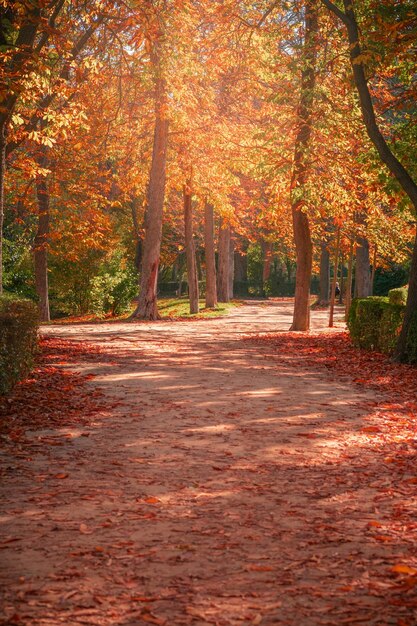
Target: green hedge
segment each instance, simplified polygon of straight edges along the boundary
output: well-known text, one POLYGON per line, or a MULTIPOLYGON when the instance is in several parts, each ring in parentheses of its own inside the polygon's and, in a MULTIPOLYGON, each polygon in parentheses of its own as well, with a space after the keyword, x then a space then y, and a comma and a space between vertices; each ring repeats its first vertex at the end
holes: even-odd
POLYGON ((37 333, 39 320, 37 307, 32 301, 13 299, 2 295, 0 299, 0 395, 8 394, 19 379, 25 376, 31 369, 37 348, 37 333))
POLYGON ((388 298, 375 296, 362 299, 354 299, 349 312, 348 327, 354 344, 360 347, 368 349, 379 349, 379 339, 381 319, 383 311, 382 304, 388 304, 388 298))
MULTIPOLYGON (((393 354, 404 318, 405 304, 391 303, 391 298, 381 297, 370 297, 363 299, 354 299, 349 313, 348 326, 353 343, 359 347, 374 350, 378 350, 387 354, 393 354)), ((417 364, 417 311, 413 319, 408 335, 407 348, 408 362, 417 364)), ((397 293, 392 298, 397 302, 399 297, 397 293)), ((402 289, 393 291, 398 292, 402 289)))
POLYGON ((389 303, 396 305, 406 305, 408 293, 408 286, 392 289, 388 292, 389 303))

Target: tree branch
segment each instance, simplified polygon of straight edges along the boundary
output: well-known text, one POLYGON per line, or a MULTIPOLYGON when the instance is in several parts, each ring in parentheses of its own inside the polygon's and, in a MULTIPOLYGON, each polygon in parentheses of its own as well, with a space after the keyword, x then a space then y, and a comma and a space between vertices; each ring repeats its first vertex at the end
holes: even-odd
POLYGON ((346 26, 349 26, 350 22, 350 20, 348 16, 335 4, 330 0, 321 0, 324 5, 340 19, 341 19, 346 26))

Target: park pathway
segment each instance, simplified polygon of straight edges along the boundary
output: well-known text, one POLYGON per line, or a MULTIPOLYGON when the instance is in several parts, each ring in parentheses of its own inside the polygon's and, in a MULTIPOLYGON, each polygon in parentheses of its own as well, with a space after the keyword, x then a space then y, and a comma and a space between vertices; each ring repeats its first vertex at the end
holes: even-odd
MULTIPOLYGON (((383 524, 396 504, 392 494, 376 498, 380 470, 362 433, 374 395, 333 379, 325 370, 295 366, 290 357, 250 338, 258 333, 289 329, 291 302, 251 303, 236 309, 226 318, 206 321, 106 324, 44 327, 45 334, 99 345, 102 351, 95 361, 81 362, 75 369, 92 374, 91 391, 100 388, 112 409, 101 411, 83 426, 30 432, 32 439, 49 442, 28 457, 1 457, 6 471, 2 482, 3 506, 0 521, 2 606, 0 624, 33 626, 82 625, 124 626, 159 625, 271 625, 306 626, 355 624, 409 626, 417 623, 415 595, 405 604, 387 584, 387 573, 397 561, 395 541, 375 540, 375 532, 383 537, 383 524)), ((326 325, 324 313, 313 314, 313 327, 318 331, 326 325)))

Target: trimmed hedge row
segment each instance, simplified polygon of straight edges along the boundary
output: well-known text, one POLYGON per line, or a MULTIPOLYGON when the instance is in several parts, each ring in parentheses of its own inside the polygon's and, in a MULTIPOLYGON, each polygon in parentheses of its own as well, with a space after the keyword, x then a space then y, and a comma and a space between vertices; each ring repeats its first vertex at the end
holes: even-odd
MULTIPOLYGON (((353 343, 359 347, 373 350, 377 350, 387 354, 392 354, 395 348, 404 318, 405 304, 397 304, 390 301, 392 297, 370 297, 362 299, 354 299, 349 312, 348 327, 353 343)), ((417 363, 417 310, 408 333, 407 347, 408 359, 410 363, 417 363)), ((394 302, 398 301, 397 294, 394 295, 394 302)), ((402 290, 391 290, 397 292, 402 290)))
POLYGON ((17 382, 29 372, 32 367, 37 349, 37 335, 39 320, 37 305, 27 300, 20 300, 2 296, 0 300, 0 396, 9 393, 17 382))
POLYGON ((408 294, 408 286, 392 289, 388 292, 389 303, 393 304, 402 305, 406 305, 408 294))

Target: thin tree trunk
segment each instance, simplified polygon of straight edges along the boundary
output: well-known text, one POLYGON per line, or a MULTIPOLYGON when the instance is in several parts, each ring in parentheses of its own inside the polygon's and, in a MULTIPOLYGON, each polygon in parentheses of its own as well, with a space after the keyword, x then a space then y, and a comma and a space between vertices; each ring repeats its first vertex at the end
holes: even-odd
MULTIPOLYGON (((374 108, 366 77, 358 26, 352 0, 343 0, 345 10, 344 12, 330 0, 321 0, 325 5, 342 20, 346 27, 349 41, 349 51, 354 79, 358 94, 363 118, 368 135, 376 148, 381 159, 397 180, 413 205, 415 211, 417 214, 417 184, 406 169, 393 153, 381 132, 376 119, 374 108)), ((398 361, 407 361, 408 356, 407 352, 408 334, 417 309, 417 235, 414 244, 411 263, 408 294, 404 320, 394 355, 398 361)))
POLYGON ((231 230, 230 236, 229 253, 229 297, 230 301, 233 298, 234 294, 234 240, 233 235, 231 230))
MULTIPOLYGON (((38 205, 38 227, 34 242, 35 284, 39 302, 39 310, 40 320, 44 322, 50 321, 49 297, 48 278, 48 255, 50 216, 50 198, 47 177, 43 175, 36 180, 36 189, 38 205)), ((41 146, 39 156, 37 160, 40 167, 46 168, 48 164, 47 157, 47 146, 41 146)))
POLYGON ((168 139, 168 128, 166 82, 162 73, 159 45, 157 42, 151 57, 155 78, 155 123, 152 160, 147 195, 147 202, 144 225, 145 229, 139 299, 137 307, 131 317, 150 320, 160 319, 157 307, 157 283, 162 233, 163 206, 165 193, 166 171, 166 159, 168 139))
POLYGON ((200 248, 197 248, 195 253, 196 257, 196 261, 197 273, 198 282, 202 282, 203 281, 202 262, 202 252, 200 248))
POLYGON ((190 307, 190 313, 193 314, 198 313, 199 309, 199 291, 195 249, 193 234, 192 198, 191 184, 191 180, 188 180, 183 189, 184 215, 185 236, 186 258, 187 268, 188 288, 190 307))
POLYGON ((358 237, 357 243, 358 243, 356 250, 356 264, 355 287, 355 293, 358 298, 365 298, 371 295, 371 273, 369 249, 369 243, 367 239, 363 237, 358 237))
POLYGON ((205 215, 204 230, 205 250, 206 272, 206 289, 205 304, 206 308, 215 308, 217 304, 216 272, 215 261, 214 232, 214 210, 212 205, 206 200, 205 203, 205 215))
POLYGON ((348 320, 349 313, 352 301, 352 295, 353 273, 353 263, 354 249, 354 245, 353 240, 350 245, 348 266, 348 270, 346 290, 345 309, 345 320, 348 320))
POLYGON ((340 272, 341 270, 340 277, 340 287, 339 300, 339 304, 343 304, 343 300, 345 285, 344 274, 345 260, 343 252, 341 253, 340 272))
POLYGON ((292 197, 292 215, 297 264, 296 271, 296 282, 293 320, 291 331, 305 331, 309 329, 310 323, 310 286, 311 282, 313 250, 308 216, 305 211, 304 188, 308 178, 308 153, 312 128, 312 114, 314 99, 316 52, 316 39, 318 28, 318 16, 316 0, 306 0, 305 7, 305 38, 303 51, 300 102, 298 111, 299 125, 295 145, 294 166, 291 183, 292 197))
POLYGON ((373 257, 371 275, 371 284, 370 288, 371 294, 369 295, 373 295, 374 291, 375 274, 376 270, 377 256, 377 246, 375 245, 373 257))
POLYGON ((217 285, 218 302, 229 302, 229 279, 230 273, 229 269, 230 255, 230 226, 221 220, 219 228, 218 247, 218 262, 217 285))
POLYGON ((330 298, 330 255, 327 241, 322 241, 320 245, 320 273, 319 296, 319 305, 328 307, 330 298))
POLYGON ((272 260, 273 246, 272 242, 262 240, 261 245, 263 256, 262 281, 262 293, 265 298, 267 295, 267 291, 266 287, 271 275, 271 268, 272 260))
POLYGON ((330 308, 329 321, 329 327, 334 327, 334 310, 335 304, 336 288, 338 269, 339 262, 340 242, 341 230, 338 226, 334 264, 332 285, 331 290, 330 308))

